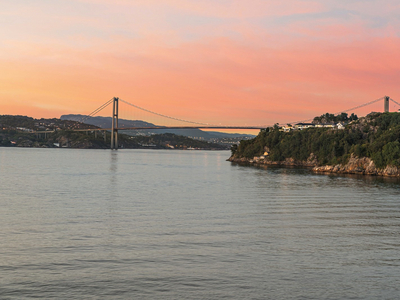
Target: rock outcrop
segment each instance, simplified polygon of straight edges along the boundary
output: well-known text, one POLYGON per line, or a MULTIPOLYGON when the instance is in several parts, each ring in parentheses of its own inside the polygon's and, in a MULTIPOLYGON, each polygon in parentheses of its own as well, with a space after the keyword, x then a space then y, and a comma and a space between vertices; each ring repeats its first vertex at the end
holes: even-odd
POLYGON ((318 162, 314 154, 311 154, 309 158, 305 161, 302 161, 296 160, 292 158, 288 158, 283 161, 273 161, 267 156, 255 156, 255 157, 251 159, 243 157, 237 158, 239 157, 232 156, 227 160, 233 162, 237 163, 257 165, 265 165, 288 166, 311 167, 313 167, 318 166, 318 162))
POLYGON ((326 173, 349 174, 370 175, 383 176, 400 177, 400 168, 389 165, 382 169, 377 168, 374 163, 370 158, 366 157, 359 158, 352 155, 347 164, 330 165, 320 166, 315 156, 312 153, 306 161, 297 161, 292 158, 288 158, 283 161, 271 161, 268 157, 262 156, 252 158, 254 159, 242 158, 244 157, 239 158, 232 156, 228 159, 228 161, 245 164, 258 165, 265 165, 288 166, 308 167, 312 168, 312 171, 318 173, 326 173))
POLYGON ((342 164, 331 166, 328 165, 324 166, 316 166, 312 169, 314 172, 321 173, 358 174, 363 175, 374 175, 383 176, 400 177, 400 170, 398 167, 389 165, 382 169, 377 168, 374 162, 369 158, 365 157, 359 158, 352 155, 347 164, 343 165, 342 164))

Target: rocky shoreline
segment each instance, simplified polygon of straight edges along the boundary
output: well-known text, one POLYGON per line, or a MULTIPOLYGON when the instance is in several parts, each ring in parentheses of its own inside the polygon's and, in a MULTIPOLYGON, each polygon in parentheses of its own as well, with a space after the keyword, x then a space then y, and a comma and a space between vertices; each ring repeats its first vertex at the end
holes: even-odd
POLYGON ((254 159, 243 158, 239 158, 232 156, 228 159, 228 161, 241 164, 260 165, 283 166, 294 167, 292 166, 312 168, 310 169, 316 173, 322 173, 327 174, 331 173, 338 174, 346 174, 369 175, 377 176, 400 177, 400 168, 393 166, 387 166, 383 169, 378 169, 370 158, 364 157, 360 158, 353 156, 349 159, 348 163, 344 165, 340 164, 336 165, 330 165, 320 166, 315 158, 312 154, 306 161, 297 161, 291 158, 289 158, 284 161, 272 161, 263 156, 252 158, 254 159))

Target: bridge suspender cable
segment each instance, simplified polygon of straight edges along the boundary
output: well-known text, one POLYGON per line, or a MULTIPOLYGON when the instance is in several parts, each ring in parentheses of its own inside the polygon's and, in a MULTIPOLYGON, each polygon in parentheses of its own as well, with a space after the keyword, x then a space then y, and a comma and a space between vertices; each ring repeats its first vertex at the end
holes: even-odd
MULTIPOLYGON (((235 126, 227 126, 215 125, 207 123, 196 122, 177 118, 158 113, 144 108, 133 104, 129 102, 122 99, 117 99, 120 101, 128 105, 151 114, 177 121, 191 124, 200 125, 208 127, 221 128, 227 128, 231 127, 234 128, 238 128, 235 126)), ((358 109, 380 101, 385 98, 389 98, 391 101, 400 106, 400 104, 391 98, 386 96, 363 104, 358 106, 335 113, 335 115, 342 113, 344 113, 358 109)), ((82 124, 84 122, 98 113, 114 102, 114 98, 112 98, 99 107, 88 115, 83 117, 81 120, 82 124)), ((309 119, 301 121, 287 123, 290 124, 300 123, 312 121, 314 119, 309 119)), ((264 126, 267 127, 269 126, 264 126)))
MULTIPOLYGON (((112 98, 96 109, 88 115, 83 117, 81 120, 81 123, 92 117, 104 109, 112 103, 114 103, 113 108, 113 117, 111 133, 111 149, 118 149, 118 101, 122 102, 137 109, 147 112, 151 114, 177 121, 192 124, 206 126, 203 128, 240 128, 233 126, 219 126, 205 123, 190 121, 169 116, 151 111, 133 104, 122 99, 116 98, 112 98)), ((385 99, 385 111, 388 111, 388 101, 390 100, 396 104, 400 106, 400 104, 387 96, 380 98, 363 104, 346 110, 340 111, 334 115, 337 115, 358 109, 385 99)), ((301 121, 288 123, 289 124, 299 123, 311 121, 314 119, 309 119, 301 121)), ((240 127, 242 130, 248 127, 240 127)), ((106 140, 106 135, 104 132, 104 136, 106 140)), ((262 128, 269 127, 266 126, 262 128)))
POLYGON ((83 117, 81 120, 82 123, 88 119, 92 117, 101 111, 105 108, 112 103, 114 98, 111 99, 99 107, 88 115, 83 117))

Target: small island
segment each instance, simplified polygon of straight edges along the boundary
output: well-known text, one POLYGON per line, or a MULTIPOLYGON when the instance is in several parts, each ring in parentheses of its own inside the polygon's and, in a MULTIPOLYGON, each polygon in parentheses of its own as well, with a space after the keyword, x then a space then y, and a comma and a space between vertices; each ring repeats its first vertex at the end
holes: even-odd
POLYGON ((232 155, 228 160, 236 163, 256 165, 266 165, 295 166, 312 168, 313 172, 328 173, 355 174, 389 176, 400 177, 400 113, 372 113, 360 118, 354 115, 349 116, 345 113, 336 116, 328 113, 314 119, 313 123, 282 126, 276 125, 261 131, 253 140, 241 141, 239 145, 234 145, 231 149, 232 155))

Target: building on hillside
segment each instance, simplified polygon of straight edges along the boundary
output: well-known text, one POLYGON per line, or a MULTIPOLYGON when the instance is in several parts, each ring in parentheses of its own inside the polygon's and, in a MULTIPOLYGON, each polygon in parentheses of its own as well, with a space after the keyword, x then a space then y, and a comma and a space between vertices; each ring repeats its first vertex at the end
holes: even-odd
POLYGON ((282 126, 280 127, 280 131, 288 132, 292 130, 293 130, 293 126, 289 124, 285 125, 287 126, 282 126))
POLYGON ((309 128, 311 128, 315 127, 315 124, 311 123, 298 123, 294 125, 294 129, 301 130, 309 128))
POLYGON ((27 128, 21 127, 16 127, 17 130, 27 132, 32 132, 33 130, 27 128))
POLYGON ((337 124, 333 123, 318 123, 320 124, 316 124, 315 127, 318 128, 333 128, 337 127, 337 124))
POLYGON ((344 124, 340 122, 336 124, 336 128, 340 130, 346 129, 345 128, 345 124, 344 124))
POLYGON ((288 132, 292 130, 302 130, 310 128, 323 128, 340 129, 344 129, 346 124, 341 122, 337 123, 321 123, 317 124, 309 123, 298 123, 293 126, 289 125, 283 126, 280 127, 280 131, 288 132))

